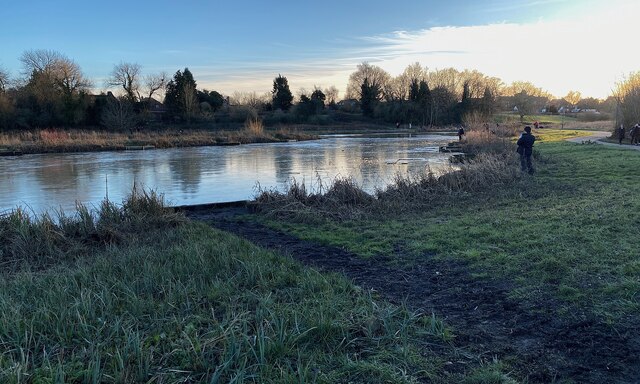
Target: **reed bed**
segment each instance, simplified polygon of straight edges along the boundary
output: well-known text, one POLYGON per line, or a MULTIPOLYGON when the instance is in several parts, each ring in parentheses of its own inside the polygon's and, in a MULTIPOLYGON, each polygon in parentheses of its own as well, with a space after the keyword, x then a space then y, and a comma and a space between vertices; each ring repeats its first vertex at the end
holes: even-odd
POLYGON ((136 130, 129 133, 75 129, 71 130, 51 129, 0 133, 0 148, 19 150, 25 153, 70 152, 110 150, 123 150, 130 146, 152 146, 158 148, 185 147, 217 145, 223 143, 239 143, 270 142, 288 140, 308 140, 316 137, 308 134, 300 134, 295 131, 281 129, 276 131, 265 130, 260 121, 247 121, 246 129, 229 131, 212 129, 174 129, 152 130, 136 130))

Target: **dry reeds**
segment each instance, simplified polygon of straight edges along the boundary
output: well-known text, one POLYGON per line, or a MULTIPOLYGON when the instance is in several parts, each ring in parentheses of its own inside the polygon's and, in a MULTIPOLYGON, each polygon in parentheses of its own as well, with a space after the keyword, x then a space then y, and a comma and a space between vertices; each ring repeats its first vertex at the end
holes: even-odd
POLYGON ((255 136, 260 136, 264 134, 264 128, 263 124, 261 120, 257 118, 249 118, 245 123, 245 130, 249 132, 251 134, 255 136))
POLYGON ((486 192, 497 186, 512 183, 520 177, 515 155, 495 154, 481 154, 450 171, 438 176, 428 169, 423 173, 411 175, 397 175, 392 183, 372 194, 365 193, 351 178, 338 178, 332 182, 324 193, 321 189, 313 193, 309 192, 303 183, 293 181, 287 191, 283 192, 261 190, 252 204, 257 211, 281 218, 313 220, 318 216, 341 220, 371 215, 404 213, 419 210, 436 204, 450 202, 465 194, 486 192))
POLYGON ((73 129, 53 129, 13 132, 0 134, 0 148, 8 148, 26 153, 73 152, 108 150, 123 150, 129 146, 143 146, 148 145, 159 148, 206 146, 232 142, 243 143, 278 141, 294 139, 301 140, 316 138, 315 136, 302 134, 295 132, 281 130, 275 133, 265 130, 262 121, 258 119, 248 119, 244 129, 230 131, 209 129, 197 129, 189 130, 177 129, 145 130, 129 132, 119 132, 73 129))
POLYGON ((375 202, 375 197, 363 191, 352 178, 337 178, 327 184, 318 177, 317 182, 316 192, 310 192, 304 183, 293 179, 286 192, 280 192, 276 190, 259 190, 257 198, 250 204, 255 210, 280 217, 295 217, 304 216, 313 212, 318 212, 323 216, 328 216, 338 219, 345 219, 359 215, 367 211, 375 202))

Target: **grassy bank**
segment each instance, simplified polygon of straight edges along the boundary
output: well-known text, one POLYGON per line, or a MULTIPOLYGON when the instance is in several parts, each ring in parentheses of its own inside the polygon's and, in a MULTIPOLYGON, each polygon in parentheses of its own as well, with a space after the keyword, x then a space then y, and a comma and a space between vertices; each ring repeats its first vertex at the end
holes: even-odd
POLYGON ((0 381, 4 383, 81 382, 130 383, 134 382, 273 383, 337 383, 492 382, 502 377, 498 366, 469 365, 466 372, 446 372, 447 361, 457 357, 447 342, 452 337, 442 322, 428 313, 419 313, 387 303, 335 274, 323 274, 281 256, 258 248, 238 238, 199 224, 191 223, 164 208, 156 195, 142 195, 128 199, 123 206, 103 205, 102 217, 92 216, 83 209, 59 222, 45 217, 33 220, 17 213, 0 218, 0 257, 15 268, 3 268, 0 283, 0 381))
POLYGON ((265 130, 262 125, 249 122, 244 128, 231 131, 207 129, 181 129, 141 130, 128 133, 91 130, 65 129, 55 129, 20 131, 0 133, 0 150, 10 150, 28 153, 73 152, 125 150, 130 147, 152 146, 156 148, 184 147, 273 142, 295 140, 307 140, 317 137, 294 129, 281 128, 265 130))
MULTIPOLYGON (((404 191, 407 196, 400 196, 404 209, 384 209, 385 201, 379 201, 364 213, 337 220, 330 215, 288 215, 294 222, 271 220, 269 224, 293 233, 302 238, 346 248, 365 257, 390 253, 399 246, 408 251, 404 263, 421 263, 424 255, 436 255, 440 258, 462 260, 469 263, 478 276, 505 279, 511 282, 511 297, 524 300, 557 300, 559 304, 556 308, 558 315, 576 315, 575 309, 610 324, 620 323, 628 325, 637 320, 640 307, 640 270, 637 255, 637 216, 640 209, 640 153, 607 148, 603 146, 560 142, 561 132, 549 132, 545 142, 537 145, 536 176, 510 175, 508 170, 493 168, 493 173, 483 169, 493 187, 473 182, 474 178, 456 177, 465 188, 448 188, 429 193, 420 179, 417 183, 397 183, 379 196, 394 190, 404 191), (411 189, 425 192, 418 202, 409 198, 417 193, 411 189)), ((514 156, 510 161, 514 170, 519 166, 514 156)), ((472 166, 461 172, 473 175, 472 166)))
MULTIPOLYGON (((330 188, 325 196, 286 193, 282 196, 271 195, 264 206, 261 222, 302 239, 347 250, 366 260, 386 259, 389 264, 407 269, 404 279, 433 278, 420 272, 449 265, 464 265, 464 275, 470 278, 462 286, 450 285, 452 304, 465 309, 467 287, 482 286, 489 303, 505 294, 511 304, 504 309, 499 305, 487 324, 512 322, 515 329, 527 319, 532 321, 512 335, 497 328, 490 330, 514 344, 504 347, 499 343, 504 370, 514 369, 513 375, 527 382, 634 382, 638 375, 636 362, 627 361, 637 348, 635 327, 640 319, 640 264, 637 248, 640 201, 640 153, 592 144, 564 143, 563 138, 586 133, 542 130, 542 141, 536 145, 534 155, 537 171, 534 176, 519 174, 519 161, 511 152, 501 152, 502 141, 484 147, 489 153, 466 163, 459 170, 438 179, 426 176, 410 179, 403 178, 374 196, 362 195, 355 186, 330 188), (529 357, 518 348, 524 342, 524 350, 540 356, 555 356, 547 360, 529 357), (501 318, 504 311, 510 318, 501 318)), ((474 312, 453 311, 445 304, 440 310, 451 315, 465 330, 452 325, 453 333, 476 329, 484 331, 489 326, 476 322, 474 312)), ((459 276, 458 268, 452 277, 459 276)))

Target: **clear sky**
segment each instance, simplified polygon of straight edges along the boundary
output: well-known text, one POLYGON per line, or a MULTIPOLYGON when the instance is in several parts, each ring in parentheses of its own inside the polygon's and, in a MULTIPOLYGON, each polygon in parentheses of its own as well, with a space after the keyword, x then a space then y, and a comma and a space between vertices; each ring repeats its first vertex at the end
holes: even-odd
POLYGON ((504 0, 484 1, 462 0, 435 1, 427 0, 390 1, 372 0, 275 1, 259 0, 206 1, 130 0, 93 1, 79 0, 7 0, 2 9, 0 27, 0 65, 15 77, 21 72, 19 57, 27 49, 49 49, 59 51, 75 61, 94 82, 96 91, 105 90, 104 81, 115 64, 122 62, 139 63, 146 74, 164 71, 171 75, 186 66, 192 71, 199 87, 230 94, 234 91, 269 92, 274 77, 280 73, 288 78, 292 89, 335 86, 344 92, 349 74, 363 61, 380 66, 394 76, 416 60, 430 69, 449 67, 475 69, 508 82, 518 80, 530 81, 557 96, 563 96, 570 90, 578 90, 585 96, 606 97, 615 83, 632 71, 640 70, 640 50, 636 47, 640 25, 640 0, 504 0))

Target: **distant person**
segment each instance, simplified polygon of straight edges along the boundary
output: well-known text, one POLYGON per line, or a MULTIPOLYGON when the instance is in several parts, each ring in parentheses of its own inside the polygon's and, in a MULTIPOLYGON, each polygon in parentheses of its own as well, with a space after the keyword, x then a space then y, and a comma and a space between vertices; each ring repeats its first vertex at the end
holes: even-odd
POLYGON ((620 126, 617 131, 617 135, 619 140, 619 144, 621 145, 623 140, 625 136, 625 129, 623 124, 620 124, 620 126))
POLYGON ((636 124, 631 128, 629 132, 630 138, 630 144, 633 145, 638 145, 640 141, 640 124, 636 124))
POLYGON ((530 175, 534 173, 534 169, 532 163, 532 148, 535 141, 535 136, 531 134, 531 126, 526 126, 523 132, 517 141, 518 148, 516 152, 520 155, 521 171, 523 172, 527 171, 530 175))
POLYGON ((399 129, 400 127, 400 122, 396 122, 396 128, 399 129))
POLYGON ((537 130, 539 127, 539 122, 537 121, 535 121, 534 124, 533 123, 535 129, 537 130))
POLYGON ((465 134, 464 127, 461 125, 459 128, 457 133, 459 137, 459 141, 462 141, 462 139, 465 134))

